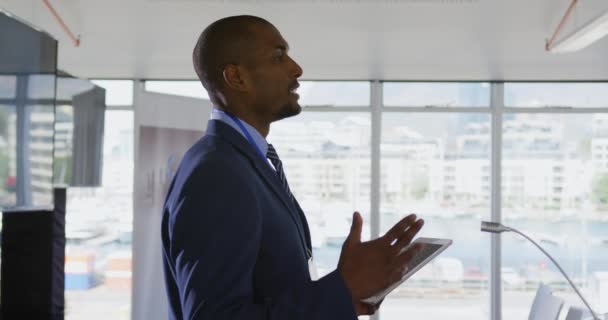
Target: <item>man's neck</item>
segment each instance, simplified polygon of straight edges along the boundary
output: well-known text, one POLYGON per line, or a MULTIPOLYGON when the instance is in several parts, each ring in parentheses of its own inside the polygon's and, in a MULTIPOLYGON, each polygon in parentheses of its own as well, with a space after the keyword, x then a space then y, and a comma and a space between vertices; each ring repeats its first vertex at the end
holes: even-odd
POLYGON ((229 113, 235 116, 241 120, 245 122, 254 128, 265 138, 266 138, 269 132, 270 123, 255 116, 256 115, 242 113, 240 112, 229 111, 221 107, 217 109, 219 109, 229 113))
POLYGON ((246 122, 253 127, 265 138, 266 138, 269 132, 270 123, 268 123, 264 121, 260 121, 259 119, 255 119, 254 117, 247 117, 247 115, 240 115, 242 116, 237 115, 240 119, 246 122))

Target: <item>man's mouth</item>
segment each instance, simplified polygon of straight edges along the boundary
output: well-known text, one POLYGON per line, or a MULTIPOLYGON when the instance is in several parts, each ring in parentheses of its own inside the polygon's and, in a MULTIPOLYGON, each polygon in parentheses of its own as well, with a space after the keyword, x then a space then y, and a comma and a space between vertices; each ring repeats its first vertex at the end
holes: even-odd
POLYGON ((289 90, 289 92, 293 94, 297 94, 297 90, 299 87, 299 83, 297 83, 293 85, 289 90))

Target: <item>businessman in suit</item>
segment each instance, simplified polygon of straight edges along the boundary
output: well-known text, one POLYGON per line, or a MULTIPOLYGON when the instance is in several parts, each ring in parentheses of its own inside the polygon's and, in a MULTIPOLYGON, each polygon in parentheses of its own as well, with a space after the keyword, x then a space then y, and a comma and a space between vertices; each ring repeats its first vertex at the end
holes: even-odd
POLYGON ((310 276, 309 263, 312 256, 310 234, 304 213, 290 190, 277 152, 265 139, 273 122, 301 113, 296 90, 303 69, 288 55, 288 45, 276 28, 266 20, 252 16, 235 16, 218 20, 207 27, 200 36, 193 52, 194 67, 214 106, 211 119, 203 137, 186 152, 169 189, 164 208, 162 224, 163 262, 171 319, 230 319, 351 320, 360 315, 373 314, 379 306, 361 302, 401 278, 405 271, 405 265, 420 248, 415 246, 401 254, 401 249, 408 245, 424 223, 414 215, 405 217, 380 238, 366 242, 361 242, 362 218, 358 212, 354 213, 350 232, 343 245, 337 269, 316 281, 310 276))

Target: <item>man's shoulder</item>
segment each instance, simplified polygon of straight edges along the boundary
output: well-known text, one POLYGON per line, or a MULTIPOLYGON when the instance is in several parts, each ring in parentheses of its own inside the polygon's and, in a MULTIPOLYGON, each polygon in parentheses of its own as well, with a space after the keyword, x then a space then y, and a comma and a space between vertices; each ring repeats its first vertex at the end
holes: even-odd
POLYGON ((184 155, 175 176, 175 183, 179 186, 185 187, 195 185, 199 188, 207 186, 214 186, 219 180, 234 179, 241 181, 247 181, 255 172, 250 159, 230 143, 216 136, 209 135, 203 137, 192 146, 184 155))
POLYGON ((173 182, 168 192, 167 202, 177 201, 189 193, 201 194, 202 191, 206 190, 215 189, 218 185, 232 181, 240 181, 239 187, 248 188, 251 175, 255 173, 247 158, 228 143, 214 136, 204 136, 191 147, 184 155, 173 179, 173 182))
POLYGON ((235 169, 235 167, 241 167, 248 162, 248 158, 230 143, 220 137, 211 135, 205 135, 194 144, 189 149, 184 155, 182 161, 182 165, 190 163, 193 167, 192 169, 197 170, 209 167, 223 168, 223 167, 235 169))

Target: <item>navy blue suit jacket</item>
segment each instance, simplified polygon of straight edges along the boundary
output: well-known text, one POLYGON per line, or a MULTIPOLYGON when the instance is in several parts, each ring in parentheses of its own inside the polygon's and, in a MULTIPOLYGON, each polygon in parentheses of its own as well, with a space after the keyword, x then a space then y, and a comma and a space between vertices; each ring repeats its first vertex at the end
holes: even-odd
POLYGON ((316 281, 311 281, 306 255, 306 246, 310 247, 310 237, 305 218, 299 206, 290 201, 275 172, 240 133, 221 121, 211 120, 205 135, 186 152, 169 189, 164 208, 162 223, 163 262, 169 305, 169 319, 229 319, 350 320, 357 318, 351 296, 339 272, 335 271, 316 281))

